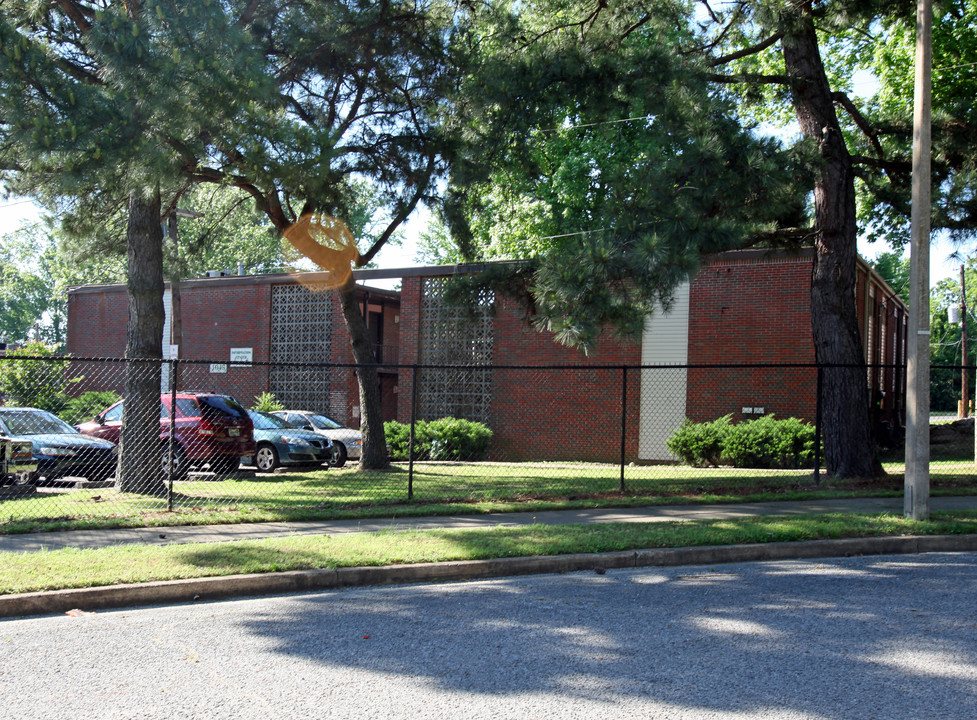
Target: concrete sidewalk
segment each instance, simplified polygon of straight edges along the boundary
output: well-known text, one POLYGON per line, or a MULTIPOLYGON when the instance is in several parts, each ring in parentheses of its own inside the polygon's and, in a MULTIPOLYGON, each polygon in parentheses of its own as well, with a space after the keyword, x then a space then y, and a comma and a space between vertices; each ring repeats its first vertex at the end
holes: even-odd
MULTIPOLYGON (((57 613, 75 609, 90 611, 127 606, 180 603, 248 596, 327 590, 358 586, 416 582, 455 581, 538 573, 557 573, 586 570, 604 573, 609 569, 656 565, 713 564, 762 560, 901 553, 977 551, 977 535, 870 538, 644 550, 589 554, 508 558, 381 567, 324 569, 169 581, 0 596, 0 618, 57 613)), ((0 552, 23 552, 70 547, 97 548, 136 543, 151 544, 209 543, 292 535, 321 535, 406 529, 507 527, 536 524, 644 522, 836 513, 902 514, 902 498, 866 498, 741 504, 670 506, 627 509, 576 510, 372 520, 289 522, 259 524, 76 531, 0 536, 0 552)), ((931 510, 977 510, 977 496, 931 498, 931 510)))
MULTIPOLYGON (((329 535, 356 532, 375 532, 388 530, 450 528, 472 529, 540 524, 551 525, 585 523, 652 522, 733 518, 778 515, 804 515, 834 513, 884 513, 903 515, 903 498, 864 498, 734 504, 657 506, 622 509, 585 509, 447 516, 434 516, 353 520, 277 522, 220 525, 82 530, 8 535, 0 535, 0 552, 28 552, 69 548, 97 548, 126 544, 147 544, 160 545, 248 540, 295 535, 329 535)), ((977 496, 931 498, 932 511, 977 510, 977 496)))

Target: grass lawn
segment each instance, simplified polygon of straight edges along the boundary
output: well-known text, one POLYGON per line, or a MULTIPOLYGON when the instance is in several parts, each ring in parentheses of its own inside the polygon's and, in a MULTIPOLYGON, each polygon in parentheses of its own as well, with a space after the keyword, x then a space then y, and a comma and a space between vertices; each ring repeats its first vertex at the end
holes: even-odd
MULTIPOLYGON (((0 501, 0 533, 69 529, 231 523, 285 520, 385 517, 590 507, 610 507, 898 495, 903 492, 903 465, 894 461, 886 465, 888 478, 876 481, 814 479, 810 471, 778 471, 672 466, 626 466, 624 491, 620 487, 620 468, 616 465, 562 463, 416 463, 412 478, 402 463, 385 472, 362 473, 354 466, 341 469, 322 469, 246 479, 175 483, 172 512, 167 512, 167 499, 119 493, 112 489, 45 489, 34 495, 0 501), (408 500, 409 479, 414 496, 408 500)), ((977 494, 977 473, 971 461, 933 463, 931 470, 932 494, 977 494)))
POLYGON ((0 552, 0 594, 178 579, 291 570, 429 562, 630 550, 644 548, 674 547, 878 536, 977 533, 977 512, 936 513, 924 523, 890 515, 823 515, 803 517, 764 517, 729 520, 551 526, 539 525, 512 528, 413 530, 319 536, 285 537, 255 541, 159 546, 131 545, 92 550, 70 549, 19 554, 0 552))

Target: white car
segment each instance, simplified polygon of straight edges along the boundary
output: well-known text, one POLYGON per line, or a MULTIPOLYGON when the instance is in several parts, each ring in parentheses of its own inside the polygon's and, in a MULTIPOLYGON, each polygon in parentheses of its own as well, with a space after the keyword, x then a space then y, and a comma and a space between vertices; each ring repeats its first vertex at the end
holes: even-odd
POLYGON ((328 463, 331 467, 341 467, 345 464, 347 459, 357 459, 361 456, 362 444, 362 435, 360 431, 352 428, 344 427, 330 418, 322 414, 309 411, 282 410, 271 413, 284 419, 295 427, 313 431, 330 439, 333 446, 333 453, 328 463))

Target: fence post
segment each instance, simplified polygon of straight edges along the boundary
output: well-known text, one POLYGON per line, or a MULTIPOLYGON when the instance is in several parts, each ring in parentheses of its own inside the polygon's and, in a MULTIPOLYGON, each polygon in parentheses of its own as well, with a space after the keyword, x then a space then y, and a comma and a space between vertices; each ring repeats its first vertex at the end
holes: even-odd
POLYGON ((412 367, 412 382, 410 424, 408 454, 409 462, 408 485, 408 501, 413 498, 414 447, 415 441, 415 431, 418 383, 418 367, 415 363, 412 367))
POLYGON ((176 396, 178 380, 179 363, 179 359, 172 359, 170 363, 171 399, 169 426, 167 458, 168 458, 167 467, 167 511, 172 513, 173 507, 174 465, 175 445, 175 430, 176 396))
POLYGON ((627 422, 627 376, 628 366, 622 366, 621 401, 621 426, 620 449, 620 492, 624 493, 626 488, 625 481, 626 442, 627 422))
POLYGON ((815 439, 814 442, 814 477, 816 486, 820 484, 821 448, 822 416, 823 367, 818 363, 817 370, 816 393, 815 439))

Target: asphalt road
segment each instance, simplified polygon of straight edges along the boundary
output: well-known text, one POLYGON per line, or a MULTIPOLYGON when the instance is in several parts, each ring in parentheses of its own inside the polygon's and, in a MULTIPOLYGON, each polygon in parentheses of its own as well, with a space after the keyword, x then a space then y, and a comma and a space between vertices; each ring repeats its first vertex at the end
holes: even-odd
POLYGON ((392 586, 279 597, 0 621, 0 718, 208 718, 588 718, 851 718, 884 720, 977 717, 977 553, 950 553, 660 568, 521 577, 453 584, 392 586))

